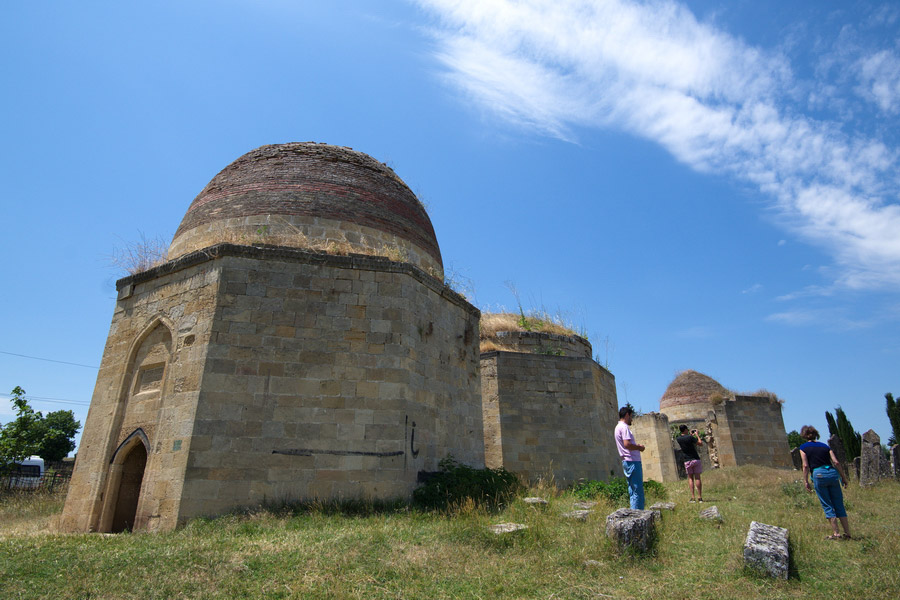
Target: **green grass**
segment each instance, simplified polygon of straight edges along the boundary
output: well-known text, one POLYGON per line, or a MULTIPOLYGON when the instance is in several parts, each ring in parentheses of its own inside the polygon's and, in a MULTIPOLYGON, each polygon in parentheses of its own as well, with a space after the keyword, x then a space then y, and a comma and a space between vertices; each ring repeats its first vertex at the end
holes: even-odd
POLYGON ((677 503, 675 512, 664 512, 655 551, 641 558, 620 556, 604 535, 605 516, 625 504, 602 498, 586 522, 564 519, 562 513, 571 510, 576 496, 546 488, 529 490, 523 495, 540 495, 551 501, 547 507, 530 506, 518 499, 499 512, 489 512, 468 503, 451 512, 424 513, 398 504, 354 504, 343 510, 337 505, 286 506, 194 521, 173 532, 159 534, 59 535, 51 533, 62 506, 63 497, 19 495, 0 498, 0 598, 106 599, 209 598, 573 598, 696 599, 757 598, 900 598, 900 572, 895 561, 900 552, 900 484, 888 481, 864 490, 853 484, 845 493, 856 541, 824 541, 830 530, 814 497, 795 484, 799 473, 750 466, 703 473, 705 505, 688 504, 687 482, 665 484, 667 500, 677 503), (793 568, 789 581, 774 581, 743 571, 740 551, 751 519, 789 528, 793 568), (528 524, 529 529, 496 537, 487 526, 509 521, 528 524), (721 524, 699 520, 698 511, 715 503, 725 518, 721 524), (585 566, 587 560, 599 561, 600 566, 585 566))

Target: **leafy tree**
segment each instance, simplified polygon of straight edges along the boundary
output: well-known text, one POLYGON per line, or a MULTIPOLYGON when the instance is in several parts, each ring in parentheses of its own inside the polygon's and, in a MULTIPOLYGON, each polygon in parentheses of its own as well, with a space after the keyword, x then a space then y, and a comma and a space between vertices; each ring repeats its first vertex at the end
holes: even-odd
POLYGON ((807 441, 800 436, 798 430, 793 430, 787 434, 788 443, 791 450, 798 447, 807 441))
POLYGON ((849 420, 840 406, 836 408, 836 422, 838 434, 843 444, 847 460, 850 461, 861 455, 861 436, 858 432, 854 431, 849 420))
POLYGON ((75 420, 72 410, 59 410, 47 414, 37 425, 38 448, 36 453, 47 461, 60 461, 75 449, 74 438, 81 426, 80 422, 75 420))
POLYGON ((829 431, 829 437, 833 435, 838 435, 840 438, 837 425, 834 418, 830 412, 826 411, 825 413, 829 431))
POLYGON ((11 392, 11 401, 14 406, 17 415, 16 419, 4 425, 0 430, 0 469, 6 469, 13 463, 20 461, 34 454, 38 448, 37 431, 37 425, 41 420, 41 415, 33 410, 24 397, 25 391, 17 385, 11 392))
POLYGON ((888 442, 888 446, 900 443, 900 401, 895 401, 891 393, 885 393, 887 415, 891 424, 892 432, 888 442))
POLYGON ((82 424, 75 420, 72 411, 62 410, 49 413, 45 416, 33 409, 25 398, 25 391, 17 385, 12 391, 12 401, 18 417, 0 428, 0 469, 6 469, 13 463, 20 461, 32 455, 38 455, 47 460, 62 460, 74 447, 74 437, 82 424))

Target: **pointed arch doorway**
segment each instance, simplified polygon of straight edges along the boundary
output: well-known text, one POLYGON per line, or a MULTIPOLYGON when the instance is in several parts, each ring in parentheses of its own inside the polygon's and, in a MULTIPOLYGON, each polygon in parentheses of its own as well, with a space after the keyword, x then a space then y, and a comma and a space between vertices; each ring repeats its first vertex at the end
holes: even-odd
POLYGON ((123 442, 115 453, 109 467, 108 491, 101 518, 100 531, 116 533, 134 530, 137 520, 140 496, 148 455, 147 450, 149 446, 146 435, 139 428, 123 442))

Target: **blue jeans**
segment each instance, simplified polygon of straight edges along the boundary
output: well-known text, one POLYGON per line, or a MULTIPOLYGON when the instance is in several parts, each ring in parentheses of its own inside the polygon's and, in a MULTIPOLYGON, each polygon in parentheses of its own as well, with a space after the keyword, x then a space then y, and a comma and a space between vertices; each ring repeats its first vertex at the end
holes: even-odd
POLYGON ((833 467, 827 466, 815 468, 812 473, 813 485, 826 517, 829 519, 837 517, 839 518, 846 517, 846 511, 844 507, 839 474, 833 467))
POLYGON ((641 461, 633 461, 623 460, 623 470, 627 480, 630 506, 633 509, 643 510, 645 504, 643 484, 643 480, 642 465, 641 461))

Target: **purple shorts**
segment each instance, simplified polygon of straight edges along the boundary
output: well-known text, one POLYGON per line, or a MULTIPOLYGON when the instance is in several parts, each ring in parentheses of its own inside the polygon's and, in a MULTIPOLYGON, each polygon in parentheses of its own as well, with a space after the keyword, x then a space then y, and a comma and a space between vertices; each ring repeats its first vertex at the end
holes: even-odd
POLYGON ((702 473, 702 464, 701 460, 689 460, 684 463, 687 475, 693 474, 698 475, 702 473))

